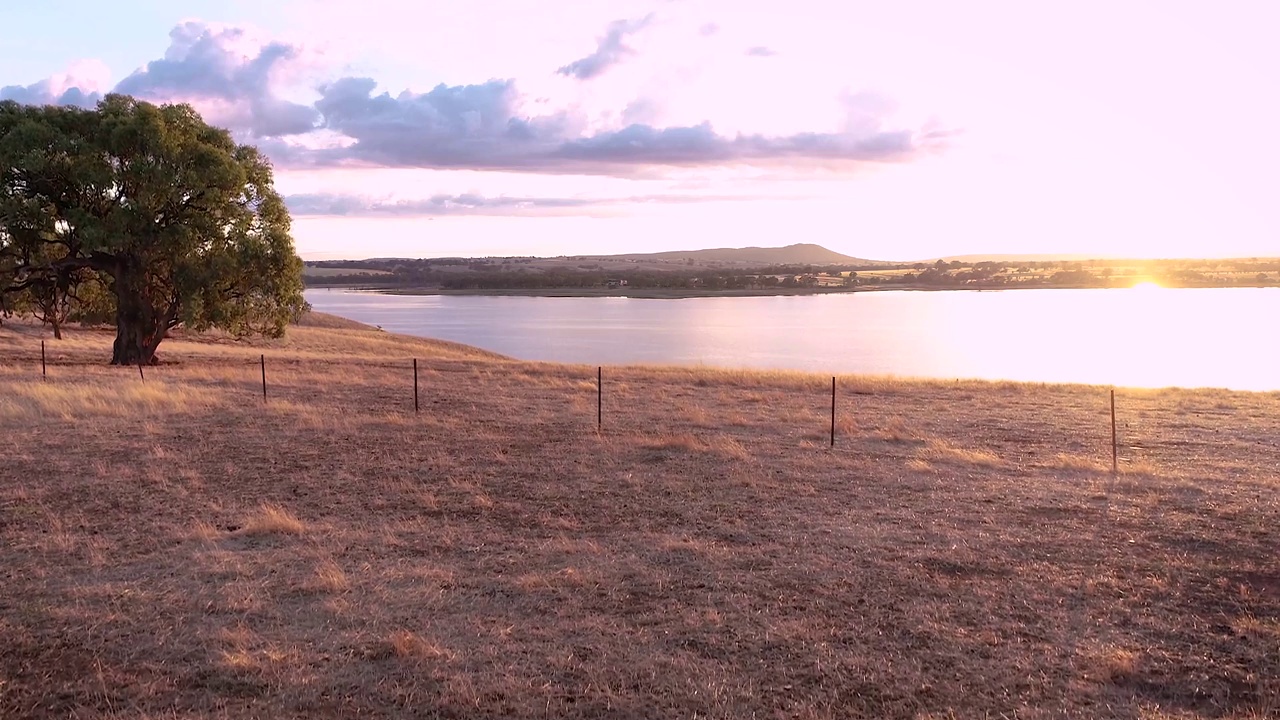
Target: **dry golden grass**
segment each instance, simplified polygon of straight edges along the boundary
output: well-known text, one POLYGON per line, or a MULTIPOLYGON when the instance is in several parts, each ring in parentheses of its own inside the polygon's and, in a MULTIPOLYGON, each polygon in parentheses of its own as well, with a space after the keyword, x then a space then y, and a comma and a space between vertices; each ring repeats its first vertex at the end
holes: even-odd
POLYGON ((298 535, 306 532, 306 525, 288 511, 274 504, 265 503, 245 519, 242 526, 237 530, 240 534, 248 536, 257 536, 277 534, 298 535))
POLYGON ((996 454, 986 450, 956 447, 946 441, 934 439, 928 441, 926 445, 918 451, 919 459, 931 464, 970 465, 985 468, 998 468, 1005 464, 996 454))
POLYGON ((135 419, 181 413, 207 411, 225 403, 225 397, 213 391, 157 380, 147 383, 132 377, 131 382, 105 384, 100 382, 20 384, 10 389, 0 401, 0 418, 11 418, 17 421, 36 416, 65 420, 90 417, 135 419))
POLYGON ((434 643, 426 641, 417 635, 407 630, 399 630, 392 633, 388 639, 388 645, 395 657, 405 659, 451 659, 455 654, 434 643))
POLYGON ((320 590, 330 592, 340 592, 350 589, 349 580, 341 567, 331 560, 325 560, 316 569, 316 578, 314 587, 320 590))
POLYGON ((872 437, 886 442, 899 443, 917 443, 923 441, 925 436, 919 431, 909 425, 901 417, 891 417, 883 428, 878 428, 872 433, 872 437))
POLYGON ((1120 474, 1112 476, 1106 391, 1086 387, 842 377, 836 447, 828 448, 830 377, 689 368, 606 368, 604 431, 595 427, 595 368, 509 361, 460 346, 396 336, 319 318, 280 341, 245 343, 222 337, 179 337, 160 348, 165 363, 145 372, 103 366, 111 337, 99 331, 74 331, 50 348, 49 378, 41 380, 37 329, 0 325, 0 717, 426 717, 1177 718, 1280 717, 1280 467, 1280 393, 1121 390, 1120 474), (413 414, 411 358, 420 359, 422 413, 413 414), (269 399, 262 401, 258 355, 267 355, 269 399))
POLYGON ((1087 653, 1083 656, 1080 670, 1083 679, 1105 684, 1120 684, 1133 679, 1139 670, 1139 655, 1135 652, 1120 648, 1110 647, 1100 649, 1087 653))
POLYGON ((375 327, 346 318, 321 312, 308 311, 302 315, 295 324, 296 327, 307 327, 331 329, 370 331, 377 331, 375 327))
POLYGON ((1059 453, 1055 458, 1046 462, 1044 466, 1048 469, 1061 471, 1087 473, 1102 473, 1109 472, 1110 467, 1102 461, 1087 457, 1072 455, 1065 453, 1059 453))

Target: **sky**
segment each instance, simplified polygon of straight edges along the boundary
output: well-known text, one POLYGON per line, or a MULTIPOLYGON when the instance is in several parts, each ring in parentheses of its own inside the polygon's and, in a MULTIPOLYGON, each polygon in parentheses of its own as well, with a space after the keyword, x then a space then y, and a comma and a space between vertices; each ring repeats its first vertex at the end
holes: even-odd
POLYGON ((107 92, 121 92, 154 102, 185 102, 271 157, 279 190, 292 210, 295 245, 305 259, 333 258, 603 254, 812 242, 862 259, 911 260, 970 254, 1059 254, 1140 257, 1280 256, 1280 45, 1271 37, 1280 25, 1280 2, 1140 0, 1057 3, 914 1, 599 0, 594 2, 329 0, 157 0, 0 2, 0 99, 91 106, 107 92))

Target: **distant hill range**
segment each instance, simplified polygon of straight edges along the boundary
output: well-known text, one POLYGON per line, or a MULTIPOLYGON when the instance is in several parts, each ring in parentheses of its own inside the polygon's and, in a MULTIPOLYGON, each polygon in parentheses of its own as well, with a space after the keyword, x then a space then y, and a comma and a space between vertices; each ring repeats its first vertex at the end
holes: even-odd
POLYGON ((844 255, 827 249, 817 244, 802 243, 779 247, 724 248, 601 256, 579 256, 594 259, 653 261, 683 261, 692 260, 696 263, 725 263, 767 265, 818 265, 881 264, 874 261, 844 255))

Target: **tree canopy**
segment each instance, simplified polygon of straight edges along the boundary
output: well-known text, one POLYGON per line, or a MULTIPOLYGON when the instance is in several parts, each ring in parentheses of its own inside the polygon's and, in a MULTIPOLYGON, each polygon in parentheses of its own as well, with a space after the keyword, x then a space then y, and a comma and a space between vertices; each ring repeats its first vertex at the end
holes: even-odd
POLYGON ((89 283, 100 282, 113 300, 117 332, 112 364, 151 363, 166 332, 179 325, 197 330, 218 327, 239 335, 259 333, 277 337, 303 308, 301 263, 291 242, 289 213, 273 185, 271 166, 255 147, 237 144, 227 131, 207 125, 189 105, 154 105, 121 95, 108 95, 94 110, 0 102, 0 309, 10 310, 19 302, 39 308, 44 317, 66 318, 65 303, 89 283))

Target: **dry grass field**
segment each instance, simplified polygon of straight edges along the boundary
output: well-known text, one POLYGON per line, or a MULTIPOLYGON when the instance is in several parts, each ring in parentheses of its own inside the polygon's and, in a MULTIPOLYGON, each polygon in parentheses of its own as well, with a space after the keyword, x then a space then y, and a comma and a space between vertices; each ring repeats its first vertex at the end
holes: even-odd
POLYGON ((1111 476, 1106 390, 1089 387, 842 377, 837 446, 827 448, 829 377, 682 368, 605 368, 604 432, 596 433, 595 368, 514 362, 458 345, 401 337, 321 318, 279 340, 246 344, 219 337, 174 338, 160 347, 164 364, 145 371, 106 367, 110 333, 80 330, 49 346, 49 378, 41 380, 37 328, 0 325, 0 718, 209 718, 434 717, 461 718, 1280 718, 1280 394, 1120 390, 1121 472, 1111 476), (422 368, 422 414, 413 414, 411 360, 422 368), (261 400, 258 354, 266 354, 269 398, 261 400))

